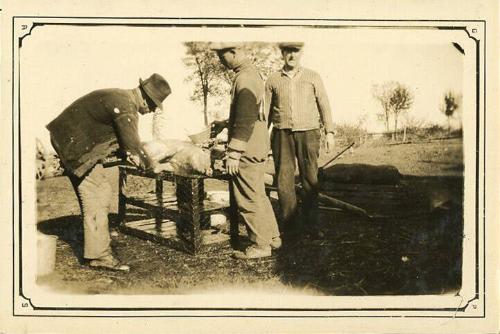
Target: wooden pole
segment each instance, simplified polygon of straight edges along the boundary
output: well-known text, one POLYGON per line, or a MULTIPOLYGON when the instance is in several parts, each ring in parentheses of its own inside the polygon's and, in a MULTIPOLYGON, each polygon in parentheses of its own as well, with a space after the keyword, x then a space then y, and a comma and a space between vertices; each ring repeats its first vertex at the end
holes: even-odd
POLYGON ((320 193, 318 195, 318 199, 321 201, 325 202, 335 207, 339 208, 357 215, 365 217, 369 217, 366 210, 363 209, 354 205, 348 203, 320 193))

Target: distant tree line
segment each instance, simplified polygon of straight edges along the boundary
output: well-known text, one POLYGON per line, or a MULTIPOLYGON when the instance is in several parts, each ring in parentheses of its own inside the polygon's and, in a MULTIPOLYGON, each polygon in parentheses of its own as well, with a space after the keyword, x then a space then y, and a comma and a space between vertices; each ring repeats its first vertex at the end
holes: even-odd
MULTIPOLYGON (((227 100, 233 78, 233 72, 225 70, 215 53, 209 47, 209 42, 193 42, 185 42, 186 54, 183 61, 189 73, 185 80, 187 82, 192 82, 194 86, 190 99, 203 105, 204 124, 208 125, 210 118, 214 116, 209 109, 209 105, 218 105, 227 100)), ((416 122, 410 113, 414 100, 414 95, 409 86, 396 81, 389 81, 379 84, 372 85, 372 95, 380 103, 381 109, 376 111, 378 118, 385 126, 386 133, 391 133, 393 140, 398 138, 398 134, 402 117, 405 121, 404 131, 409 124, 416 122)), ((267 79, 270 73, 280 69, 282 65, 281 53, 275 43, 259 42, 246 42, 243 46, 263 77, 267 79)), ((461 95, 452 91, 446 91, 439 109, 447 118, 449 134, 451 131, 451 122, 461 104, 461 95)))
MULTIPOLYGON (((399 127, 398 121, 402 115, 406 118, 408 124, 414 119, 408 114, 414 101, 414 97, 413 93, 409 87, 401 83, 394 81, 390 81, 380 84, 372 85, 372 95, 381 104, 381 110, 376 111, 379 120, 383 122, 387 133, 391 133, 393 140, 397 139, 399 127), (393 131, 390 130, 390 120, 393 119, 393 131)), ((451 134, 451 121, 460 105, 461 95, 452 91, 447 91, 444 95, 439 110, 447 117, 448 125, 448 133, 451 134)))

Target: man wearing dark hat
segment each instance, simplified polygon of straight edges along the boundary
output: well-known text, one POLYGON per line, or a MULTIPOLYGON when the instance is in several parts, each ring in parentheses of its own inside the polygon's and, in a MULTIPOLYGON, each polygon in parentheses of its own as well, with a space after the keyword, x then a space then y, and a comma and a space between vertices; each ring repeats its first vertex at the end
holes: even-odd
POLYGON ((230 184, 231 206, 236 205, 239 215, 246 224, 249 237, 253 244, 243 252, 235 252, 234 257, 242 259, 250 259, 271 256, 271 250, 281 247, 281 242, 275 216, 269 199, 266 195, 264 183, 265 166, 270 145, 267 129, 267 123, 263 110, 264 83, 258 72, 238 43, 218 43, 211 46, 217 53, 222 64, 235 72, 235 76, 232 87, 230 113, 228 125, 229 132, 228 145, 228 153, 226 165, 227 171, 232 177, 230 184))
POLYGON ((326 138, 328 152, 334 146, 333 126, 329 101, 323 83, 319 74, 309 69, 300 66, 303 46, 302 42, 279 43, 284 61, 284 65, 281 71, 271 74, 266 83, 266 113, 269 113, 269 119, 274 126, 271 140, 280 208, 281 217, 285 227, 291 232, 299 231, 295 185, 295 162, 297 158, 300 180, 303 189, 302 198, 302 204, 306 233, 321 236, 322 232, 317 228, 318 186, 318 168, 317 159, 319 155, 320 139, 320 122, 322 122, 327 133, 326 138))
POLYGON ((103 89, 94 91, 76 100, 46 127, 51 133, 51 142, 59 157, 67 175, 69 176, 78 198, 83 218, 84 232, 84 257, 91 267, 123 271, 128 271, 129 267, 120 263, 113 255, 110 246, 110 238, 108 226, 108 215, 111 202, 112 189, 104 171, 102 163, 103 159, 115 153, 119 153, 131 163, 145 169, 153 168, 152 161, 142 148, 138 132, 138 115, 153 112, 157 108, 162 109, 162 102, 171 92, 169 85, 161 75, 155 73, 145 80, 140 79, 138 88, 131 89, 103 89))

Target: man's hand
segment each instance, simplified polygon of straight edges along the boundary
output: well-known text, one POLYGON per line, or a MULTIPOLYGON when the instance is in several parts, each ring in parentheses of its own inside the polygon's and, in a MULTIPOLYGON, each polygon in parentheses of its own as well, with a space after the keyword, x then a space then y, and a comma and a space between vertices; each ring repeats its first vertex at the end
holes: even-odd
POLYGON ((131 153, 129 152, 127 152, 127 162, 131 164, 136 167, 140 167, 141 165, 141 160, 139 156, 131 153))
POLYGON ((228 157, 226 161, 226 172, 232 176, 238 174, 239 170, 239 159, 235 159, 230 157, 228 157))
POLYGON ((326 135, 326 150, 328 154, 333 149, 335 145, 335 141, 334 134, 330 132, 329 131, 326 135))

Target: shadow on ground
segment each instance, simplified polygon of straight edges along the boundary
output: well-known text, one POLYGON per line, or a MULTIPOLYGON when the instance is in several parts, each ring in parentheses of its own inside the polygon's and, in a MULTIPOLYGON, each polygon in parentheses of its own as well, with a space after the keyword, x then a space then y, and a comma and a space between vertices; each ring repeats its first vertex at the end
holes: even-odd
POLYGON ((306 239, 285 247, 280 252, 277 261, 277 271, 284 283, 296 286, 310 286, 330 295, 392 295, 409 294, 413 295, 451 293, 459 291, 461 284, 462 246, 463 232, 463 178, 439 177, 403 177, 401 183, 390 188, 386 186, 379 189, 378 196, 374 195, 375 187, 368 185, 327 185, 324 191, 330 195, 344 201, 366 208, 369 214, 376 218, 370 219, 332 211, 322 213, 321 222, 325 237, 317 240, 306 239))
MULTIPOLYGON (((147 293, 180 294, 234 286, 245 287, 279 288, 288 287, 317 294, 334 295, 383 295, 456 293, 461 287, 461 275, 463 226, 463 177, 431 177, 403 176, 399 183, 391 185, 349 184, 322 183, 324 193, 336 198, 364 208, 376 218, 368 219, 337 211, 323 211, 320 220, 326 236, 314 239, 299 238, 298 242, 286 245, 271 258, 246 262, 232 259, 229 247, 195 257, 157 244, 120 233, 111 241, 117 257, 131 265, 131 273, 114 273, 94 271, 83 265, 82 256, 83 235, 80 217, 74 211, 57 209, 61 217, 45 219, 37 224, 41 232, 59 236, 55 277, 48 284, 59 284, 61 289, 73 288, 82 293, 147 293)), ((61 185, 60 195, 72 194, 72 187, 67 182, 61 185)), ((142 210, 129 210, 130 214, 144 219, 142 210)), ((56 212, 55 204, 49 201, 47 205, 56 212)), ((110 222, 116 221, 116 214, 110 214, 110 222)), ((46 180, 52 182, 62 180, 46 180)))
MULTIPOLYGON (((77 259, 80 264, 86 263, 83 257, 83 227, 81 215, 72 215, 70 216, 64 216, 39 222, 37 225, 37 230, 45 234, 57 236, 59 240, 65 243, 71 248, 73 254, 77 259)), ((130 219, 144 219, 143 210, 128 210, 131 212, 130 219)), ((111 228, 116 225, 113 223, 117 221, 117 214, 113 213, 109 215, 109 220, 111 228)))

